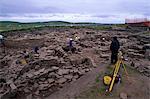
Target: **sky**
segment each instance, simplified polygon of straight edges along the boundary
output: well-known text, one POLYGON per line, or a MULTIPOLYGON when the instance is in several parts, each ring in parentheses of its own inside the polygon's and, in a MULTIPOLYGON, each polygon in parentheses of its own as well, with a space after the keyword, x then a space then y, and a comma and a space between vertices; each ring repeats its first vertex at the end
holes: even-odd
POLYGON ((32 22, 55 21, 59 21, 78 22, 87 22, 106 23, 124 23, 126 17, 131 19, 134 18, 146 18, 150 19, 150 0, 0 0, 0 21, 11 21, 28 22, 32 22))

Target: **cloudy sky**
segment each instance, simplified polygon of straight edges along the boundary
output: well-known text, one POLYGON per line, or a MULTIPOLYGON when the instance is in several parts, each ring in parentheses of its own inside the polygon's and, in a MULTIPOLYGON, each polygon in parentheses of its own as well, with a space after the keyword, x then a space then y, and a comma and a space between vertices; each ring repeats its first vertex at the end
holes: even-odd
POLYGON ((45 21, 58 21, 81 22, 87 22, 106 23, 123 23, 125 18, 150 18, 150 0, 0 0, 0 21, 4 20, 15 21, 26 22, 45 21))

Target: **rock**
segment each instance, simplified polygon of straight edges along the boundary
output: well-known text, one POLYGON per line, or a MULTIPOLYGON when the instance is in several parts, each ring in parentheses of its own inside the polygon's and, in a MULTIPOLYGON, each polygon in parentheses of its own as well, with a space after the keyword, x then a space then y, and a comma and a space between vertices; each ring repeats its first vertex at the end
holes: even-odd
POLYGON ((38 75, 43 72, 44 72, 45 68, 39 70, 35 72, 34 71, 34 75, 38 75))
POLYGON ((17 89, 16 85, 13 83, 11 83, 10 86, 12 90, 13 90, 17 89))
POLYGON ((48 81, 47 80, 42 83, 44 84, 48 84, 48 81))
POLYGON ((144 73, 144 69, 142 67, 138 67, 137 69, 140 73, 144 73))
POLYGON ((55 82, 55 80, 51 78, 49 78, 48 81, 49 84, 51 84, 55 82))
POLYGON ((38 58, 40 55, 38 54, 34 54, 34 57, 38 58))
POLYGON ((64 56, 64 52, 62 48, 61 47, 56 49, 55 48, 53 55, 54 56, 63 57, 64 56))
POLYGON ((81 77, 84 73, 85 75, 85 70, 82 70, 78 72, 80 76, 81 74, 81 77))
POLYGON ((56 73, 54 72, 52 72, 48 74, 48 78, 55 78, 56 77, 56 73))
POLYGON ((29 93, 31 91, 29 89, 25 88, 23 89, 25 93, 29 93))
POLYGON ((53 52, 53 50, 47 50, 48 55, 49 54, 52 54, 53 52))
POLYGON ((134 63, 132 60, 131 65, 131 66, 135 68, 136 69, 141 66, 141 64, 137 62, 134 63))
POLYGON ((73 75, 69 74, 71 75, 64 75, 64 78, 71 80, 73 77, 73 75))
POLYGON ((128 56, 132 58, 144 58, 144 55, 132 52, 128 52, 128 56))
POLYGON ((48 68, 49 69, 45 69, 44 73, 43 71, 44 74, 49 73, 55 71, 54 69, 48 68))
POLYGON ((123 44, 126 43, 127 43, 127 39, 120 39, 119 42, 123 44))
POLYGON ((125 93, 120 93, 120 99, 127 99, 127 94, 125 93))
POLYGON ((130 53, 131 52, 138 53, 138 51, 133 49, 129 49, 126 51, 130 53))
POLYGON ((74 73, 78 73, 80 71, 76 68, 72 69, 74 70, 70 70, 70 72, 74 73))
POLYGON ((47 90, 49 88, 49 84, 40 84, 39 86, 39 90, 44 91, 42 90, 47 90))
POLYGON ((38 83, 34 83, 33 88, 38 88, 39 84, 38 83))
MULTIPOLYGON (((38 96, 40 95, 40 94, 39 90, 38 89, 37 91, 33 93, 38 96)), ((40 99, 40 98, 39 97, 39 99, 40 99)))
POLYGON ((89 72, 91 70, 89 69, 85 69, 85 72, 89 72))
POLYGON ((147 67, 150 71, 150 66, 148 66, 147 67))
POLYGON ((78 79, 79 77, 80 76, 76 75, 72 78, 78 79))
POLYGON ((46 67, 55 66, 59 66, 60 64, 61 63, 57 60, 59 60, 58 57, 50 56, 52 57, 48 57, 51 59, 43 59, 35 62, 34 64, 37 64, 44 68, 46 67))
POLYGON ((45 68, 43 68, 38 71, 39 72, 41 73, 44 72, 45 68))
POLYGON ((8 84, 10 84, 14 82, 12 80, 8 80, 7 83, 8 84))
MULTIPOLYGON (((100 48, 99 51, 106 52, 110 51, 109 50, 108 48, 100 48)), ((100 53, 99 52, 99 54, 100 54, 100 53)))
POLYGON ((103 58, 109 59, 109 56, 111 55, 107 54, 100 54, 100 57, 103 58))
POLYGON ((40 81, 45 81, 47 79, 45 78, 40 78, 40 81))
POLYGON ((56 66, 53 66, 52 69, 54 70, 58 70, 60 68, 56 66))
POLYGON ((30 73, 26 75, 28 76, 26 77, 32 78, 34 75, 30 73))
POLYGON ((59 69, 58 72, 59 75, 64 75, 69 73, 69 69, 59 69))
POLYGON ((131 49, 138 50, 142 50, 143 47, 139 45, 134 44, 134 45, 128 47, 131 49))
POLYGON ((59 78, 57 82, 60 84, 62 84, 66 82, 68 80, 65 78, 60 78, 60 80, 59 78))

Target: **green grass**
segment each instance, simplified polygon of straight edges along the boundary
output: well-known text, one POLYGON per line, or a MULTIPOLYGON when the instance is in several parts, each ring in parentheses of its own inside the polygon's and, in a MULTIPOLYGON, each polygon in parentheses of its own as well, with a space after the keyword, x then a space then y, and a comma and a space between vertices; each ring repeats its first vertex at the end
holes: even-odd
MULTIPOLYGON (((36 29, 46 27, 54 28, 59 27, 68 27, 77 29, 80 28, 85 28, 97 30, 108 30, 112 29, 113 24, 112 26, 112 24, 107 24, 91 23, 73 23, 61 21, 57 21, 41 22, 25 23, 16 22, 8 21, 0 21, 0 32, 10 31, 25 30, 36 29)), ((117 25, 117 26, 121 26, 120 25, 117 25)), ((122 26, 123 26, 125 25, 121 25, 122 26)))
POLYGON ((69 22, 57 21, 45 22, 41 22, 27 23, 12 22, 10 21, 0 21, 0 30, 1 32, 4 31, 16 30, 29 29, 42 27, 49 26, 63 26, 71 24, 69 22))

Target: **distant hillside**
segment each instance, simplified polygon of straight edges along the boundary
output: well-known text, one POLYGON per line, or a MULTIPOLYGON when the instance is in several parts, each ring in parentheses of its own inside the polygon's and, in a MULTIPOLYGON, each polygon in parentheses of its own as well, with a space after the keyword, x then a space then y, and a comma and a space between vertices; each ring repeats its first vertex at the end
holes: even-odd
POLYGON ((36 28, 48 26, 75 26, 82 27, 80 26, 85 27, 89 27, 91 28, 102 29, 108 28, 112 25, 110 24, 102 24, 98 23, 82 22, 74 23, 62 21, 56 21, 40 22, 35 22, 25 23, 21 22, 7 21, 0 21, 0 32, 6 31, 17 30, 36 28))
POLYGON ((37 27, 50 26, 64 26, 72 24, 73 23, 61 21, 56 21, 42 22, 38 22, 24 23, 20 22, 6 21, 0 21, 0 31, 16 30, 21 29, 25 29, 37 27))

